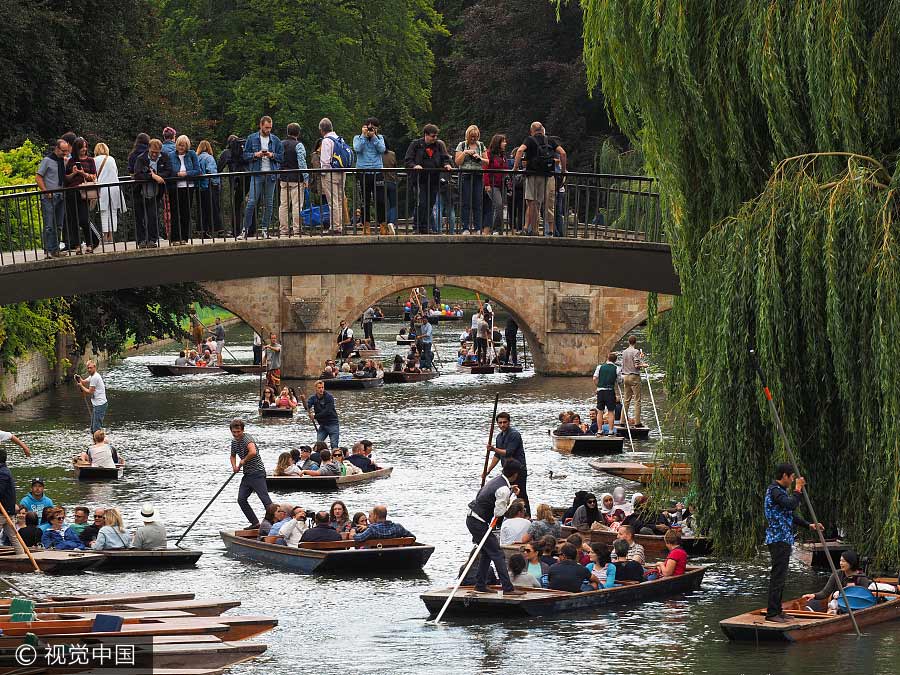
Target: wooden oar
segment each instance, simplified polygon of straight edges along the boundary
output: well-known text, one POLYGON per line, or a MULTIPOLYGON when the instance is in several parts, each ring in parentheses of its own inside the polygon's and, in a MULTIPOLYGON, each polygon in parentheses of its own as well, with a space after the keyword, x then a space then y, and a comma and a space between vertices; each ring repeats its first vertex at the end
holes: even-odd
MULTIPOLYGON (((771 392, 766 383, 765 376, 758 361, 755 350, 750 349, 750 359, 758 374, 771 413, 776 423, 776 427, 783 442, 795 475, 801 476, 794 452, 787 437, 779 414, 775 406, 771 392)), ((862 636, 855 617, 854 612, 847 597, 831 555, 826 556, 831 572, 846 606, 846 609, 858 638, 862 636)), ((820 524, 808 493, 808 489, 804 488, 801 492, 814 525, 820 524)), ((827 553, 828 549, 822 529, 814 527, 823 548, 827 553)))
MULTIPOLYGON (((495 396, 495 398, 491 420, 488 442, 488 447, 492 445, 495 427, 495 425, 499 400, 499 391, 495 396)), ((483 487, 486 481, 491 451, 487 448, 482 476, 481 485, 483 487)))
POLYGON ((0 503, 0 510, 6 522, 12 529, 15 534, 15 536, 21 546, 28 557, 34 568, 35 572, 42 573, 42 571, 30 550, 15 527, 14 523, 7 512, 4 506, 0 503))
POLYGON ((234 476, 239 472, 233 470, 224 483, 188 527, 176 541, 175 546, 178 547, 180 543, 197 522, 230 482, 234 476))

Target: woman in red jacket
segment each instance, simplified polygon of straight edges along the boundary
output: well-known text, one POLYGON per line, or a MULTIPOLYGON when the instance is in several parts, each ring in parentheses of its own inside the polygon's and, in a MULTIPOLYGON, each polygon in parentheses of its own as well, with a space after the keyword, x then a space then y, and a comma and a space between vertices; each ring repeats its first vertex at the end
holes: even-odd
MULTIPOLYGON (((503 210, 506 194, 506 183, 507 177, 504 173, 487 172, 483 173, 483 182, 485 191, 491 201, 491 217, 483 219, 483 234, 490 235, 492 223, 494 231, 502 234, 503 210)), ((506 156, 507 138, 502 134, 496 134, 492 137, 486 156, 486 161, 482 163, 484 169, 493 169, 506 170, 508 165, 506 156)))

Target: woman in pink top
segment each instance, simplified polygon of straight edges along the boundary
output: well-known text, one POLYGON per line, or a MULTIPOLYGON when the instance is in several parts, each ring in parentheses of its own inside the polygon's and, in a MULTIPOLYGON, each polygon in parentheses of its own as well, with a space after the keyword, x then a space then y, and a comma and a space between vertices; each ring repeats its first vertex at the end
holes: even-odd
MULTIPOLYGON (((506 191, 505 187, 507 180, 506 174, 497 172, 485 172, 482 178, 485 191, 490 200, 491 206, 491 216, 483 219, 483 234, 491 234, 492 223, 494 231, 502 233, 504 203, 506 199, 506 191)), ((495 134, 492 138, 484 161, 482 165, 484 169, 507 170, 507 159, 506 155, 507 139, 503 134, 495 134)))
POLYGON ((667 577, 684 575, 688 560, 687 552, 681 547, 681 535, 679 531, 675 529, 669 529, 664 536, 664 543, 669 550, 669 554, 665 561, 657 563, 658 573, 660 577, 667 577))

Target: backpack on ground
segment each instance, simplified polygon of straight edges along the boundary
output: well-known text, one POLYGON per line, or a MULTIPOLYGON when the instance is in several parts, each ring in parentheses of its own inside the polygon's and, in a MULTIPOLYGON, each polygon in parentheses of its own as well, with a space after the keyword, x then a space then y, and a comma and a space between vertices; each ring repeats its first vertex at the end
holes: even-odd
POLYGON ((351 168, 353 164, 353 153, 351 148, 341 136, 331 137, 333 144, 333 148, 331 162, 331 168, 351 168))
POLYGON ((533 137, 537 146, 538 151, 532 165, 527 168, 533 169, 536 173, 551 175, 555 172, 554 150, 550 146, 548 139, 545 135, 541 134, 533 137))

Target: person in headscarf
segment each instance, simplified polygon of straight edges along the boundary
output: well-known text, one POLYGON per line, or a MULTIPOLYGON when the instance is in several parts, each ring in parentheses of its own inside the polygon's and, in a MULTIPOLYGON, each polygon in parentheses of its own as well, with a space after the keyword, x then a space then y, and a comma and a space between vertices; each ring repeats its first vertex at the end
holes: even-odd
POLYGON ((605 493, 601 495, 599 507, 603 522, 608 526, 612 522, 615 509, 614 499, 611 493, 605 493))
POLYGON ((614 503, 614 510, 621 510, 627 517, 631 512, 631 505, 625 500, 625 489, 620 486, 614 489, 612 494, 614 503))
POLYGON ((564 513, 562 518, 563 524, 567 524, 574 516, 575 513, 580 506, 584 505, 588 492, 584 491, 576 491, 572 504, 564 513))
POLYGON ((577 529, 590 529, 594 522, 600 521, 605 524, 605 520, 601 516, 598 506, 596 496, 592 493, 587 493, 584 504, 577 509, 573 517, 572 526, 577 529))

